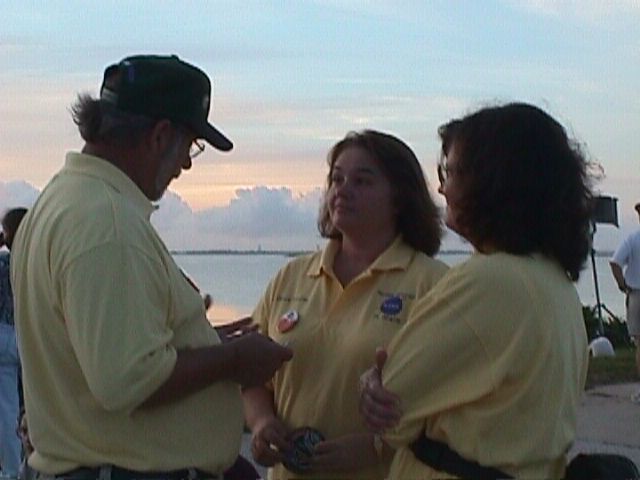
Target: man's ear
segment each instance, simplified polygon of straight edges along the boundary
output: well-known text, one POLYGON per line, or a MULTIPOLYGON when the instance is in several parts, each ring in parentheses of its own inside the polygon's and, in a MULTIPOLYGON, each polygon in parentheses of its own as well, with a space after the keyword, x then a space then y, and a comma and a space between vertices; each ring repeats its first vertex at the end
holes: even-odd
POLYGON ((147 146, 153 155, 159 155, 164 153, 174 140, 175 130, 171 121, 165 119, 157 122, 152 128, 146 137, 147 146))

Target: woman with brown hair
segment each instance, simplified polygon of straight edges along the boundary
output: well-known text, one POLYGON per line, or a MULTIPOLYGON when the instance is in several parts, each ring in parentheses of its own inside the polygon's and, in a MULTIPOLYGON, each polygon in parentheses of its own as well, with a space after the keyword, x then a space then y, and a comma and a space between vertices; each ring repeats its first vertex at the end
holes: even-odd
POLYGON ((590 249, 590 223, 592 203, 588 163, 576 143, 569 139, 562 125, 533 105, 517 103, 485 108, 440 127, 442 158, 439 167, 440 191, 447 200, 446 225, 470 242, 476 252, 465 262, 451 269, 432 291, 415 304, 410 317, 388 346, 386 365, 384 352, 378 354, 377 367, 362 375, 361 410, 369 424, 396 451, 390 473, 390 479, 424 479, 463 476, 467 478, 562 478, 566 463, 566 454, 575 437, 577 409, 587 373, 587 341, 580 300, 574 286, 590 249))
POLYGON ((270 479, 343 477, 384 479, 391 459, 377 456, 373 434, 367 431, 358 414, 357 380, 379 344, 386 344, 408 319, 416 302, 428 292, 448 268, 443 263, 432 258, 439 249, 442 229, 438 210, 429 193, 427 184, 416 156, 406 144, 392 135, 370 130, 349 134, 332 148, 328 157, 329 171, 318 223, 320 234, 330 240, 322 251, 297 258, 283 268, 270 283, 252 316, 262 332, 294 349, 294 359, 277 374, 269 386, 244 390, 246 420, 253 433, 252 448, 255 461, 271 468, 270 479), (314 436, 325 440, 295 457, 291 432, 301 427, 311 427, 314 436))

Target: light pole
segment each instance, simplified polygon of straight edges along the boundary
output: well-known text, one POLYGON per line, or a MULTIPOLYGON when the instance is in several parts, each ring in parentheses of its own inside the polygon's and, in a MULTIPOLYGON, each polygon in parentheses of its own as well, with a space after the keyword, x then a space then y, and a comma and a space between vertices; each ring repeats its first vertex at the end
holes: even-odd
POLYGON ((596 299, 596 306, 598 318, 598 327, 596 333, 598 337, 604 336, 604 329, 602 315, 602 307, 605 306, 601 303, 597 276, 597 271, 595 259, 595 249, 593 244, 594 237, 597 229, 596 225, 599 223, 606 224, 612 224, 618 227, 617 198, 608 196, 599 196, 595 198, 595 203, 591 221, 592 228, 591 233, 591 247, 590 251, 592 266, 596 299))

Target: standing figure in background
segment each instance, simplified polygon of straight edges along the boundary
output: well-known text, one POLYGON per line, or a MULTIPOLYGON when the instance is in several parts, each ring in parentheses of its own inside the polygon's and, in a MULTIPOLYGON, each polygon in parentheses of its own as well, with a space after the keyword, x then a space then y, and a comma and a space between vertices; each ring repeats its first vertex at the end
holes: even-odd
POLYGON ((252 316, 262 332, 294 349, 295 357, 275 377, 270 385, 244 390, 245 415, 252 432, 252 452, 257 463, 272 467, 269 478, 281 480, 292 478, 386 478, 391 455, 379 450, 358 415, 358 378, 379 345, 386 345, 411 314, 416 302, 430 290, 447 270, 446 264, 432 258, 439 250, 442 227, 438 210, 429 193, 427 183, 415 154, 403 141, 389 134, 366 130, 349 134, 332 148, 328 156, 329 173, 318 222, 320 234, 330 240, 322 251, 297 258, 281 269, 270 283, 252 316), (316 446, 311 456, 305 457, 303 470, 292 474, 290 464, 281 464, 291 450, 290 431, 311 426, 327 439, 316 446))
MULTIPOLYGON (((19 402, 20 397, 18 383, 20 365, 17 347, 14 319, 13 294, 10 279, 10 253, 0 253, 0 464, 2 474, 9 476, 17 476, 21 459, 21 453, 20 441, 16 434, 16 428, 20 409, 19 402)), ((27 212, 26 208, 14 208, 6 212, 2 219, 2 232, 0 236, 0 247, 4 245, 11 250, 15 234, 22 219, 27 212)))
POLYGON ((382 353, 376 357, 377 365, 362 376, 362 410, 370 427, 383 433, 383 439, 397 450, 390 471, 390 479, 473 478, 563 478, 569 448, 575 439, 578 406, 583 393, 588 361, 587 339, 581 303, 575 286, 590 250, 590 223, 593 201, 589 163, 561 125, 541 109, 528 104, 516 103, 481 109, 441 127, 440 191, 446 199, 446 224, 472 244, 476 252, 467 260, 451 268, 435 287, 415 305, 408 320, 388 346, 386 365, 382 353))
POLYGON ((25 410, 21 409, 18 420, 17 434, 20 440, 22 448, 22 461, 20 467, 18 476, 19 480, 35 480, 37 476, 36 471, 31 468, 28 464, 28 458, 34 450, 30 440, 25 410))
MULTIPOLYGON (((619 289, 626 295, 627 316, 626 320, 628 332, 635 345, 635 355, 637 372, 640 377, 640 228, 624 240, 618 247, 610 261, 611 270, 619 289)), ((640 404, 640 389, 630 397, 634 403, 640 404)), ((640 203, 636 203, 634 207, 640 221, 640 203)))

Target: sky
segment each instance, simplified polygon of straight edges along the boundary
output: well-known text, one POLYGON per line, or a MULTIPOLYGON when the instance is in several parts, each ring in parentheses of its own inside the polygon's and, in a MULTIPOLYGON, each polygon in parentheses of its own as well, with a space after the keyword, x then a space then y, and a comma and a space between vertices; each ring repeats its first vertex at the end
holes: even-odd
MULTIPOLYGON (((603 168, 605 176, 596 186, 596 193, 617 198, 620 227, 597 225, 595 249, 610 250, 638 224, 632 207, 640 198, 640 14, 640 0, 409 0, 151 1, 3 0, 0 34, 0 209, 31 204, 48 181, 62 166, 66 150, 78 150, 83 146, 68 110, 80 91, 97 95, 105 67, 132 54, 175 54, 205 70, 213 81, 211 121, 234 141, 235 147, 229 154, 208 148, 170 188, 151 219, 170 249, 314 249, 323 243, 316 230, 316 217, 327 170, 326 154, 348 131, 372 128, 394 134, 408 143, 418 156, 438 204, 445 204, 437 191, 438 125, 486 105, 520 100, 536 104, 556 118, 603 168)), ((464 246, 453 233, 446 234, 443 249, 464 246)))

